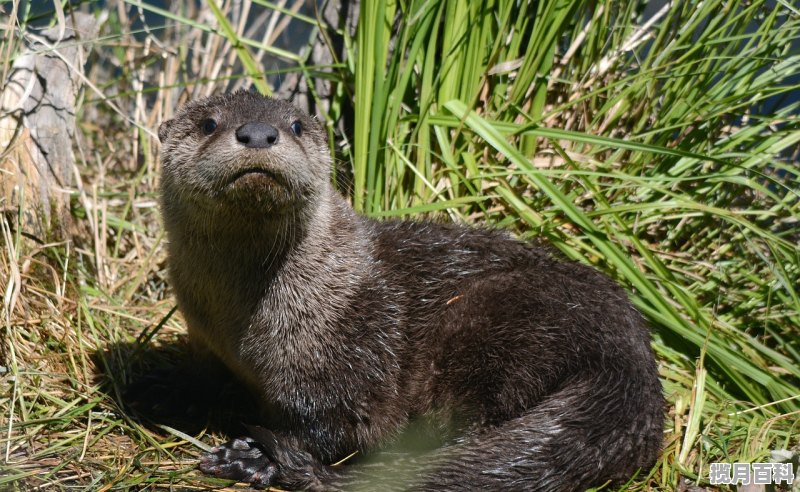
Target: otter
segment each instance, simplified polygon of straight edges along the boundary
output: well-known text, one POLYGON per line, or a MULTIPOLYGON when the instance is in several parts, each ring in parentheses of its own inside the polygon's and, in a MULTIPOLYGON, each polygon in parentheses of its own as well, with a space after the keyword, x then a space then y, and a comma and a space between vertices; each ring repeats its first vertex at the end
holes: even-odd
POLYGON ((168 269, 178 304, 188 326, 189 339, 203 354, 223 362, 256 395, 265 415, 249 433, 203 455, 198 468, 208 474, 264 486, 311 490, 390 488, 413 490, 580 490, 609 481, 617 483, 653 466, 661 445, 663 398, 647 325, 618 285, 591 267, 559 259, 546 248, 519 241, 504 231, 422 221, 374 220, 357 214, 331 184, 332 159, 322 125, 287 102, 242 91, 189 102, 158 129, 162 150, 161 206, 168 239, 168 269), (430 439, 425 449, 391 448, 413 429, 430 439), (375 452, 376 460, 336 463, 354 453, 375 452))

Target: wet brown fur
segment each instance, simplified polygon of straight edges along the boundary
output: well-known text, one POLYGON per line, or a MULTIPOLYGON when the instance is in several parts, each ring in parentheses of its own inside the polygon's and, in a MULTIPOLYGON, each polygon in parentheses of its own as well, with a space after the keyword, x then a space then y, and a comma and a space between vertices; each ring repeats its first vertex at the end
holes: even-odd
POLYGON ((375 221, 356 214, 330 184, 331 159, 322 127, 287 103, 244 91, 189 103, 158 130, 163 146, 162 208, 169 240, 169 275, 194 344, 223 362, 256 393, 264 408, 263 428, 254 428, 252 438, 235 440, 205 457, 200 466, 206 472, 259 484, 308 489, 353 489, 377 484, 415 490, 499 489, 578 490, 610 480, 620 481, 653 464, 661 444, 662 396, 646 325, 617 284, 589 267, 557 260, 545 250, 515 240, 504 232, 423 222, 375 221), (399 454, 377 465, 327 466, 353 452, 367 452, 387 446, 418 421, 443 445, 423 455, 399 454), (249 122, 262 122, 279 130, 277 143, 250 149, 236 139, 236 130, 249 122), (218 126, 208 135, 201 125, 212 118, 218 126), (303 125, 300 137, 291 131, 294 121, 303 125))

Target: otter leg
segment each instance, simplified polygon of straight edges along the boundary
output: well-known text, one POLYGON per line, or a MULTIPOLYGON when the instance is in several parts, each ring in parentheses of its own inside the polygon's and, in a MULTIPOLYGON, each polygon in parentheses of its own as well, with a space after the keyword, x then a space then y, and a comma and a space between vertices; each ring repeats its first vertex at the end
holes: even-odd
POLYGON ((199 466, 200 470, 207 474, 222 478, 226 478, 249 483, 258 487, 265 487, 278 484, 289 489, 300 489, 314 491, 335 490, 336 487, 322 482, 330 482, 335 472, 321 463, 309 453, 301 449, 294 439, 257 426, 247 426, 253 437, 237 438, 202 455, 199 466))

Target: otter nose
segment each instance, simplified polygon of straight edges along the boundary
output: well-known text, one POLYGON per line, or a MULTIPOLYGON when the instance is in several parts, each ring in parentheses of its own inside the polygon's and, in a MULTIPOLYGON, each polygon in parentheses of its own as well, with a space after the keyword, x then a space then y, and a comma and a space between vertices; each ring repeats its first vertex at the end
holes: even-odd
POLYGON ((260 122, 252 122, 241 126, 237 129, 235 133, 237 141, 242 143, 249 148, 268 148, 277 143, 279 138, 279 133, 276 128, 268 124, 260 122))

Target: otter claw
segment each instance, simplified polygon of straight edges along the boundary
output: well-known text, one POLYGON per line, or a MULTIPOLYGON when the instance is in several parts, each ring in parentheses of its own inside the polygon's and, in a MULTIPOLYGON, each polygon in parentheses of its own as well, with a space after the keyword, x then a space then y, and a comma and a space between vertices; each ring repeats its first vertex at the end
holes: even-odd
POLYGON ((221 478, 231 479, 265 487, 273 484, 278 470, 277 466, 271 462, 261 449, 256 441, 250 438, 238 438, 214 449, 210 452, 201 456, 199 467, 202 472, 221 478))

